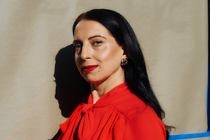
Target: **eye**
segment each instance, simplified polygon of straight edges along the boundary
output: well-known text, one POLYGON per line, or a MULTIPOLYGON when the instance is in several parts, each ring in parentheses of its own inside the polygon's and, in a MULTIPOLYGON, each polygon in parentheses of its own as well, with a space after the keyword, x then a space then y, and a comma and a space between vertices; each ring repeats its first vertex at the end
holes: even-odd
POLYGON ((72 45, 76 48, 80 48, 82 45, 79 43, 75 43, 72 45))
POLYGON ((75 49, 75 52, 78 53, 79 53, 82 47, 82 44, 80 43, 74 43, 73 45, 75 49))
POLYGON ((103 42, 101 41, 93 41, 92 45, 96 47, 100 46, 103 42))

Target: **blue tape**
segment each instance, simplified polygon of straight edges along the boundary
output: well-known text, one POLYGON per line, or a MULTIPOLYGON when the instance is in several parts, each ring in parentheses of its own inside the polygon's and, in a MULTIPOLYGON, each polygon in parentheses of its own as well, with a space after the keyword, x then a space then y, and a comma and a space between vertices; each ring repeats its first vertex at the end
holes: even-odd
POLYGON ((172 135, 169 136, 169 140, 176 140, 185 139, 200 138, 209 137, 210 139, 210 131, 207 132, 199 133, 186 134, 172 135))
MULTIPOLYGON (((209 28, 208 29, 208 75, 207 79, 208 77, 207 86, 207 117, 208 125, 207 123, 208 127, 208 131, 210 131, 210 100, 209 85, 209 60, 210 62, 209 56, 210 52, 209 48, 210 44, 210 36, 209 31, 210 33, 210 28, 209 28)), ((209 6, 210 8, 210 4, 209 0, 208 1, 208 28, 210 23, 210 11, 209 6)))
MULTIPOLYGON (((209 53, 208 56, 208 75, 207 88, 207 119, 208 131, 210 131, 210 99, 209 86, 209 53)), ((208 49, 209 50, 209 46, 208 49)), ((208 51, 208 52, 209 52, 210 51, 208 51)))

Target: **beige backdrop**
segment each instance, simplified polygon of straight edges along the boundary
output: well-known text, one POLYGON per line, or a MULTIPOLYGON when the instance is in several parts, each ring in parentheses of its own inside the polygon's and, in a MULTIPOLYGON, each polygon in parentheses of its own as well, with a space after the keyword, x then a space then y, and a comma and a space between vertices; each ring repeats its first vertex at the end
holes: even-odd
POLYGON ((165 123, 177 127, 171 134, 180 134, 206 132, 207 128, 206 98, 207 82, 207 59, 208 55, 207 38, 207 0, 103 0, 33 0, 0 0, 0 140, 38 140, 51 138, 57 131, 59 124, 66 120, 60 113, 57 102, 54 97, 55 91, 55 85, 53 82, 54 65, 55 63, 54 58, 58 51, 72 42, 72 35, 71 31, 72 23, 79 14, 93 8, 107 8, 115 10, 124 15, 131 24, 135 31, 142 47, 143 52, 145 56, 152 85, 166 113, 165 123))

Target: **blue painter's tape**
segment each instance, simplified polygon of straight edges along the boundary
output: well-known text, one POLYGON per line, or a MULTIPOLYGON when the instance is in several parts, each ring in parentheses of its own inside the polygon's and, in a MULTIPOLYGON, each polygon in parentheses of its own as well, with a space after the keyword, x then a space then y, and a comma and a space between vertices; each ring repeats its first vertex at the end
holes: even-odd
POLYGON ((178 140, 185 139, 200 138, 209 137, 210 139, 210 131, 207 132, 199 133, 186 134, 172 135, 169 136, 169 140, 178 140))
MULTIPOLYGON (((207 112, 208 126, 208 131, 210 131, 210 100, 209 85, 209 75, 210 77, 209 72, 209 67, 210 63, 209 65, 210 57, 209 59, 210 52, 210 48, 209 50, 210 46, 209 48, 210 44, 210 28, 208 28, 208 74, 207 89, 207 112)), ((209 24, 210 26, 210 1, 208 0, 208 27, 210 27, 209 24)))
POLYGON ((209 75, 210 77, 209 72, 209 60, 210 62, 209 58, 209 54, 208 57, 208 75, 207 88, 207 119, 208 131, 210 131, 210 99, 209 86, 209 75))

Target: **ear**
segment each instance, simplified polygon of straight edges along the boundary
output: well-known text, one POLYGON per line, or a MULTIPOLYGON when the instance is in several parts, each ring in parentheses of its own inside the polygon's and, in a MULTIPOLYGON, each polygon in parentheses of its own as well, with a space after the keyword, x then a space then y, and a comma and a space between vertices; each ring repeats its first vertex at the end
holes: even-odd
POLYGON ((124 45, 122 46, 123 52, 123 58, 128 58, 128 57, 124 49, 124 45))
POLYGON ((128 55, 124 53, 123 56, 123 58, 129 58, 126 56, 128 55))

